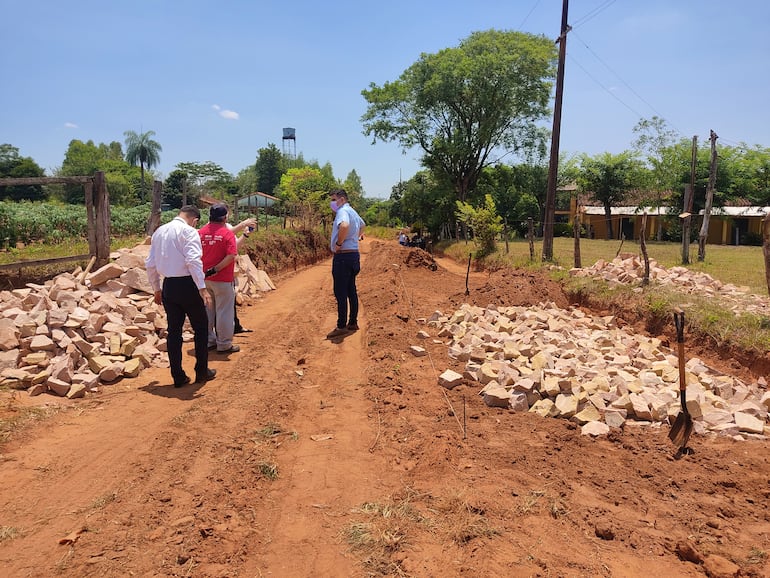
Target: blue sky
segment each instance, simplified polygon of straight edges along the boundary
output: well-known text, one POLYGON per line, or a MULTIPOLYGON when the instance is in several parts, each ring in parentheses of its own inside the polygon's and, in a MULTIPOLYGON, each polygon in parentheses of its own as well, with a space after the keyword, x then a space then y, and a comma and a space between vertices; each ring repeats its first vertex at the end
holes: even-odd
MULTIPOLYGON (((282 0, 135 0, 131 3, 105 0, 0 0, 0 68, 3 80, 0 95, 0 143, 11 143, 50 173, 61 164, 71 139, 124 142, 124 130, 154 131, 163 149, 157 171, 162 178, 180 162, 213 161, 234 175, 254 161, 258 149, 273 143, 281 149, 283 127, 296 128, 296 149, 307 159, 330 164, 340 180, 355 168, 367 196, 387 198, 393 185, 419 171, 417 149, 404 154, 395 143, 370 144, 359 121, 367 106, 360 90, 395 79, 423 54, 456 45, 474 31, 490 29, 519 30, 556 38, 560 27, 562 0, 390 0, 386 2, 282 0)), ((566 153, 617 153, 630 148, 636 121, 658 115, 683 137, 707 141, 710 128, 720 136, 719 143, 770 146, 770 38, 766 32, 770 7, 768 0, 571 0, 569 10, 570 33, 568 39, 560 150, 566 153)))

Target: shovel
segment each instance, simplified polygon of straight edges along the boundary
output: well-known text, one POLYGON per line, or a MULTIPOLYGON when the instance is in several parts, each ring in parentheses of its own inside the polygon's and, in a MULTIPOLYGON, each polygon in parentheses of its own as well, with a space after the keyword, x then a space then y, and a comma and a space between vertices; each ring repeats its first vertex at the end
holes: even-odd
POLYGON ((669 433, 669 438, 673 443, 679 447, 679 452, 684 452, 693 428, 693 423, 692 418, 688 411, 686 403, 686 385, 685 370, 684 347, 684 312, 679 310, 674 313, 674 319, 677 335, 680 394, 681 409, 674 422, 669 433))

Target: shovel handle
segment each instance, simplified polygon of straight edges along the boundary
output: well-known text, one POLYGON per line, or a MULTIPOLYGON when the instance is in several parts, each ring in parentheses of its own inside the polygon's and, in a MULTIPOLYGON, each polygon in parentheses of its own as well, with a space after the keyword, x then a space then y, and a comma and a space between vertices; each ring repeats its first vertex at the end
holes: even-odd
MULTIPOLYGON (((685 365, 684 354, 684 328, 685 322, 684 315, 684 311, 680 310, 674 311, 674 319, 677 335, 679 376, 680 386, 680 392, 682 396, 686 389, 685 365)), ((682 404, 684 408, 684 398, 682 404)))
POLYGON ((674 319, 677 335, 677 342, 684 344, 684 328, 685 322, 684 311, 680 310, 674 311, 674 319))

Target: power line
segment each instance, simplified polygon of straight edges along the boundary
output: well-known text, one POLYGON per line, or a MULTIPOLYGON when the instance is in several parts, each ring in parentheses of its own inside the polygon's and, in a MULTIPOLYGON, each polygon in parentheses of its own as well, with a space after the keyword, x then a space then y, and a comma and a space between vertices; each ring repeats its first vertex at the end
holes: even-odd
POLYGON ((578 62, 570 55, 568 55, 573 62, 580 68, 583 70, 586 75, 611 96, 616 99, 619 103, 626 107, 640 119, 644 116, 641 114, 621 99, 615 94, 610 90, 603 85, 584 67, 578 62))
POLYGON ((605 0, 605 2, 595 8, 584 16, 575 21, 572 25, 573 29, 582 25, 586 23, 605 9, 612 5, 616 0, 605 0))
MULTIPOLYGON (((573 29, 573 34, 596 59, 611 73, 633 94, 641 101, 645 104, 659 117, 664 118, 664 116, 655 109, 656 108, 644 98, 635 90, 615 71, 602 59, 599 56, 573 29)), ((680 132, 672 123, 672 128, 679 134, 680 132)))
POLYGON ((523 27, 526 22, 533 12, 538 6, 540 4, 541 0, 537 0, 532 8, 528 12, 519 26, 518 30, 523 30, 523 27))

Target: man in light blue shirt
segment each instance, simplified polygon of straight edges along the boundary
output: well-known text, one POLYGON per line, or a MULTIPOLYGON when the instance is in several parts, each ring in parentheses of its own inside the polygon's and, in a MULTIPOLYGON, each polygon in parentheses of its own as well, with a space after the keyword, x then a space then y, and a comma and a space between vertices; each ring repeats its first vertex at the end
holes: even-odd
POLYGON ((365 223, 355 210, 349 205, 347 192, 343 189, 335 189, 330 192, 330 206, 336 214, 332 228, 331 249, 333 256, 332 270, 334 294, 337 301, 338 313, 337 325, 326 337, 330 339, 343 336, 359 329, 357 321, 359 306, 356 284, 356 277, 360 271, 360 264, 359 241, 362 237, 363 230, 365 223))

